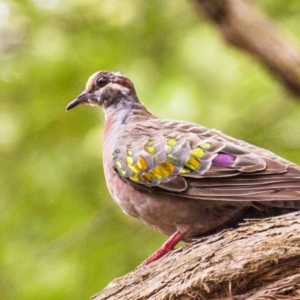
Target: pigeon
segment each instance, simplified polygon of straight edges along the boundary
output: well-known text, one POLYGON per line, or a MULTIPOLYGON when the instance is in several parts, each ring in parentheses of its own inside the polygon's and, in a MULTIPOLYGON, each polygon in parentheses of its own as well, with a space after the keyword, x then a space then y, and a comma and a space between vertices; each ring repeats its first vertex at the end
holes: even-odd
POLYGON ((162 119, 151 114, 139 100, 133 84, 127 77, 118 72, 98 71, 89 78, 84 91, 74 100, 67 105, 67 110, 85 104, 102 107, 105 117, 103 151, 103 166, 107 186, 111 196, 126 214, 139 219, 147 225, 169 236, 166 242, 152 255, 144 261, 144 265, 151 263, 175 248, 179 241, 191 242, 200 237, 212 234, 226 228, 235 227, 246 218, 262 218, 289 213, 300 209, 300 167, 295 164, 268 151, 224 134, 218 130, 210 129, 198 124, 186 121, 162 119))

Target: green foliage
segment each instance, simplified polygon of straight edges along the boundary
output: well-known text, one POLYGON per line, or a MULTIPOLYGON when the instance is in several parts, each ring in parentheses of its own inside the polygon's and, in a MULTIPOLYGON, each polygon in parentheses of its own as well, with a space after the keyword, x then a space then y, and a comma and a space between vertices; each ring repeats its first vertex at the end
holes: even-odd
MULTIPOLYGON (((2 299, 86 299, 101 289, 114 278, 129 272, 160 246, 165 237, 123 214, 108 194, 103 175, 101 157, 103 118, 98 110, 86 106, 67 113, 64 106, 82 91, 89 75, 100 69, 120 71, 132 78, 141 99, 153 113, 165 118, 187 119, 214 128, 269 149, 295 162, 300 163, 300 107, 299 102, 291 101, 278 82, 252 58, 224 45, 217 31, 198 17, 188 1, 82 0, 1 0, 0 5, 0 92, 0 153, 1 157, 0 206, 1 210, 0 223, 0 286, 2 299)), ((286 2, 283 8, 279 2, 266 1, 264 9, 280 22, 284 29, 298 37, 299 3, 295 0, 286 2)))

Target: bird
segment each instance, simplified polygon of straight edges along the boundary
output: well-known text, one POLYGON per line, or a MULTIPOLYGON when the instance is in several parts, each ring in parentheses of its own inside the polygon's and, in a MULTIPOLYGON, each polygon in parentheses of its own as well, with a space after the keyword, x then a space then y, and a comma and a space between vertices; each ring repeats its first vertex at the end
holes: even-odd
POLYGON ((300 209, 300 167, 293 163, 267 150, 234 138, 214 129, 210 129, 192 122, 163 119, 151 114, 138 98, 134 85, 130 79, 118 72, 98 71, 89 77, 84 91, 66 106, 66 111, 84 104, 101 107, 105 116, 103 148, 103 167, 107 186, 111 196, 126 214, 139 219, 147 225, 169 236, 165 243, 142 264, 148 265, 173 250, 180 241, 191 242, 201 237, 215 233, 227 228, 233 228, 246 218, 261 218, 286 214, 300 209))

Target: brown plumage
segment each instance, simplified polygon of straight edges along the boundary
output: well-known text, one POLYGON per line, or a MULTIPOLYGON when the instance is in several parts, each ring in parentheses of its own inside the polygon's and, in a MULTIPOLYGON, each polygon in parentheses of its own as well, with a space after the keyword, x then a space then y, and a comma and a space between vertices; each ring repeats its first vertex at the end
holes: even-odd
POLYGON ((282 214, 300 209, 300 167, 266 150, 228 136, 218 131, 209 129, 197 124, 188 122, 159 119, 147 111, 143 104, 139 101, 132 83, 128 78, 118 73, 103 71, 92 74, 87 83, 85 91, 67 106, 67 110, 82 104, 102 106, 105 114, 105 128, 103 150, 103 163, 107 186, 113 198, 126 213, 140 219, 148 225, 170 236, 166 243, 144 263, 149 263, 173 249, 180 240, 190 241, 200 236, 231 226, 235 226, 245 218, 257 218, 282 214))

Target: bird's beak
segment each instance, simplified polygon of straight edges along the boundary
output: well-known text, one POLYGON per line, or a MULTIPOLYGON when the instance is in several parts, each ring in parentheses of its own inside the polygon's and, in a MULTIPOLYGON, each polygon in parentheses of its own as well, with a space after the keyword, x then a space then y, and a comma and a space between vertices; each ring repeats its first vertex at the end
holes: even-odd
POLYGON ((72 101, 67 105, 66 110, 69 110, 75 107, 83 104, 88 103, 89 97, 90 94, 86 91, 85 91, 81 93, 77 98, 72 101))

